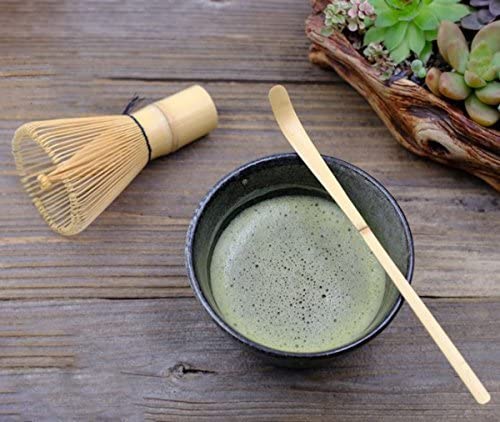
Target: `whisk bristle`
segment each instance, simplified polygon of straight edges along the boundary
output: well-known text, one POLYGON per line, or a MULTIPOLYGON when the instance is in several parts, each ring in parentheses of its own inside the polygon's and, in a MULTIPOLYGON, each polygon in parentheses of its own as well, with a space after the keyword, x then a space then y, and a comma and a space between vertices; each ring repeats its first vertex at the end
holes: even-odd
POLYGON ((128 115, 33 122, 23 126, 16 131, 13 143, 13 151, 22 183, 42 216, 53 230, 65 235, 72 235, 80 232, 88 226, 138 174, 148 161, 148 150, 142 132, 136 123, 128 115))
POLYGON ((39 183, 41 188, 43 191, 48 190, 52 187, 52 183, 47 175, 43 174, 41 174, 37 176, 37 179, 39 183))

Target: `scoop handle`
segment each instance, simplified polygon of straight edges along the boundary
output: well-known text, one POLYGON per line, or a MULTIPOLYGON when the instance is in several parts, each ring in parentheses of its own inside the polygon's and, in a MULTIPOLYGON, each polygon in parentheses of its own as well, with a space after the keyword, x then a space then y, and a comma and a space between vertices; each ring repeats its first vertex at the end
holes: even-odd
POLYGON ((408 304, 478 403, 485 404, 490 401, 490 395, 441 326, 401 272, 377 238, 373 233, 332 172, 309 137, 296 114, 286 89, 278 84, 270 90, 269 95, 271 106, 277 122, 284 136, 314 175, 340 207, 356 228, 408 304))

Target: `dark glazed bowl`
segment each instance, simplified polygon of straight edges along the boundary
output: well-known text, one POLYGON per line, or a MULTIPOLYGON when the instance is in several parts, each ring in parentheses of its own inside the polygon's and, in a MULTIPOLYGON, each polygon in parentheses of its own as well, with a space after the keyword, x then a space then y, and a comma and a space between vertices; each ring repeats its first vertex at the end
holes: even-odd
MULTIPOLYGON (((353 342, 331 350, 311 353, 296 353, 272 349, 247 338, 226 322, 218 309, 212 294, 209 276, 210 262, 213 248, 221 232, 239 211, 265 198, 282 194, 304 193, 317 196, 328 197, 319 183, 296 154, 277 154, 251 162, 233 171, 216 184, 202 200, 193 217, 187 235, 186 252, 186 263, 189 279, 196 296, 206 310, 214 320, 224 331, 243 344, 271 359, 274 363, 289 366, 310 366, 352 349, 372 339, 388 325, 400 308, 403 300, 390 280, 386 279, 386 290, 381 308, 371 325, 353 342)), ((407 279, 411 281, 414 263, 414 253, 412 236, 405 217, 394 199, 382 185, 369 175, 355 166, 335 158, 324 156, 325 160, 367 222, 407 279)))

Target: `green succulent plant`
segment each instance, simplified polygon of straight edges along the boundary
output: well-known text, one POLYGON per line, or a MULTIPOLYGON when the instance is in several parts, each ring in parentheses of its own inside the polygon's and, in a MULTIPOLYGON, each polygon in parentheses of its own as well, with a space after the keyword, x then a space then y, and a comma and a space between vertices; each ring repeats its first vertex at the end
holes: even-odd
POLYGON ((500 102, 500 21, 493 22, 482 28, 472 40, 470 50, 467 42, 458 25, 448 21, 443 21, 440 25, 437 40, 439 51, 444 60, 453 68, 453 72, 442 72, 436 68, 432 68, 427 72, 426 83, 429 89, 436 95, 441 95, 454 100, 465 101, 465 108, 471 119, 484 126, 492 126, 500 119, 500 113, 498 109, 500 102))
POLYGON ((421 79, 425 78, 426 74, 427 73, 424 65, 422 61, 418 59, 416 59, 412 61, 410 66, 412 71, 417 77, 421 79))
POLYGON ((439 23, 444 20, 456 22, 470 12, 469 7, 463 4, 459 4, 459 0, 369 0, 370 4, 374 7, 376 16, 375 20, 364 36, 364 46, 372 43, 382 42, 389 51, 394 62, 399 63, 408 58, 412 52, 425 64, 432 53, 432 41, 436 39, 439 23))

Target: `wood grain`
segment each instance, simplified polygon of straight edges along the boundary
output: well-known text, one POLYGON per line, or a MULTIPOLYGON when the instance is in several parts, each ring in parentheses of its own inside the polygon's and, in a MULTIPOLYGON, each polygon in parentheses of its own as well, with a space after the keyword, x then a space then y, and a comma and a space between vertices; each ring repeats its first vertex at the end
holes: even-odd
POLYGON ((308 63, 303 23, 310 10, 307 2, 222 0, 149 1, 3 0, 0 16, 0 289, 0 421, 138 420, 348 420, 358 421, 497 420, 500 413, 499 333, 500 261, 500 210, 498 194, 471 176, 419 159, 398 146, 365 101, 332 72, 324 72, 308 63), (233 168, 257 157, 290 150, 274 124, 266 93, 275 82, 286 83, 303 122, 322 151, 361 166, 386 185, 404 209, 413 231, 416 249, 415 286, 493 394, 492 404, 477 408, 405 305, 386 333, 330 367, 313 371, 290 371, 269 367, 228 339, 212 323, 193 297, 185 275, 183 252, 186 227, 198 202, 216 181, 233 168), (49 230, 25 195, 15 173, 9 144, 15 129, 27 120, 120 113, 135 92, 154 101, 188 86, 200 81, 215 98, 221 118, 219 128, 208 137, 170 156, 153 162, 88 230, 76 238, 64 239, 49 230))
POLYGON ((492 393, 492 402, 486 406, 477 406, 430 339, 406 306, 387 330, 367 345, 341 357, 329 367, 302 371, 273 368, 235 342, 215 326, 193 298, 145 300, 92 300, 4 302, 0 308, 0 320, 3 327, 13 326, 8 348, 0 348, 0 363, 5 355, 22 354, 31 332, 39 332, 37 347, 46 355, 53 355, 58 343, 60 352, 76 355, 71 364, 61 368, 0 367, 1 390, 18 392, 0 396, 0 401, 26 403, 26 406, 0 405, 0 413, 15 409, 21 414, 21 420, 145 420, 186 421, 196 420, 303 421, 427 420, 494 420, 499 413, 500 383, 500 337, 496 323, 500 318, 500 302, 496 300, 428 300, 428 304, 466 356, 470 359, 492 393), (48 337, 56 332, 65 336, 48 337))
POLYGON ((339 79, 331 73, 322 72, 305 60, 308 42, 304 35, 304 20, 311 12, 307 2, 294 2, 291 7, 289 0, 254 1, 232 0, 149 0, 143 3, 132 0, 67 0, 63 1, 45 0, 22 2, 15 0, 3 0, 0 18, 0 52, 1 76, 16 77, 72 75, 75 79, 98 78, 153 80, 237 80, 330 81, 339 79))

